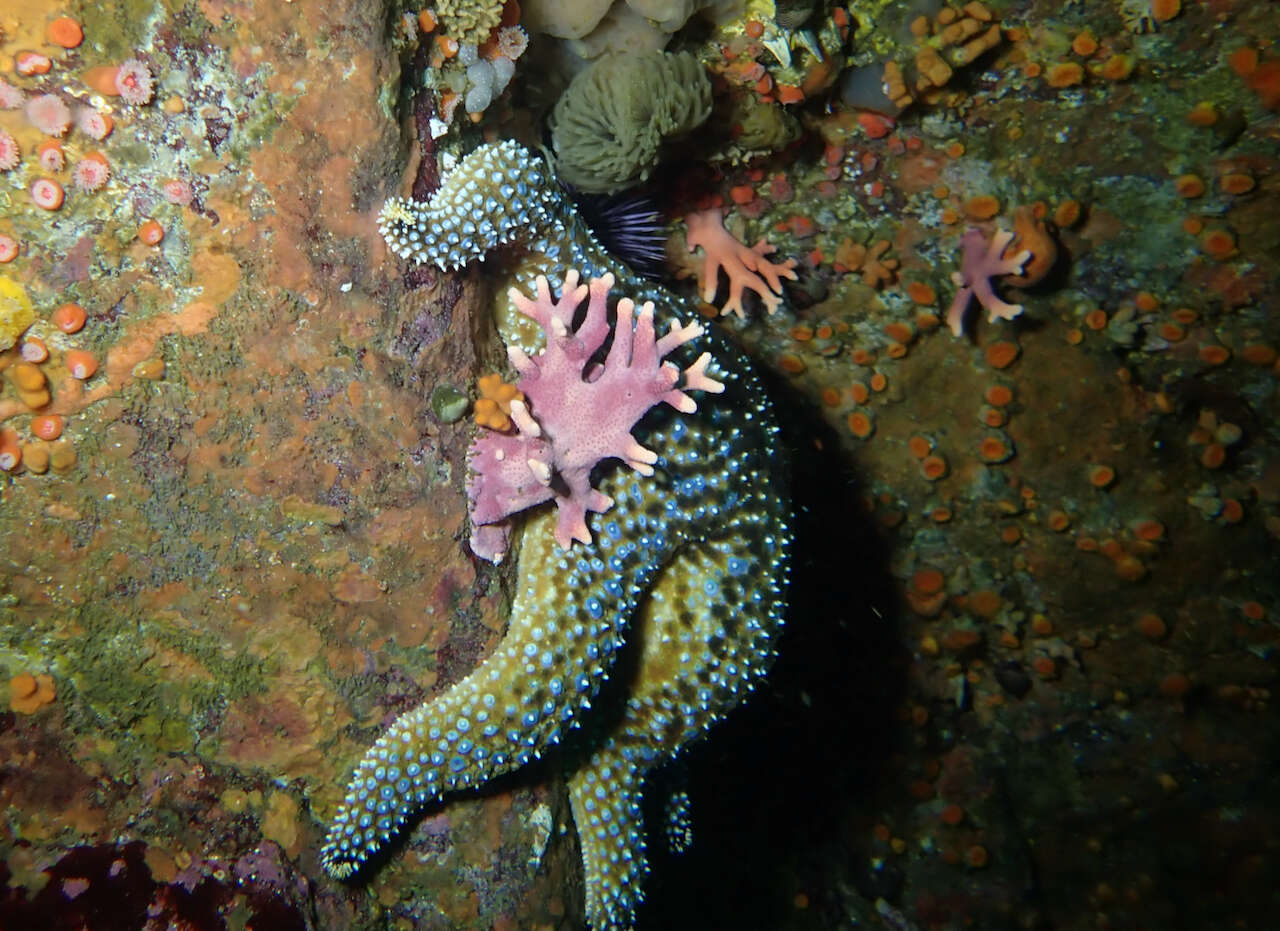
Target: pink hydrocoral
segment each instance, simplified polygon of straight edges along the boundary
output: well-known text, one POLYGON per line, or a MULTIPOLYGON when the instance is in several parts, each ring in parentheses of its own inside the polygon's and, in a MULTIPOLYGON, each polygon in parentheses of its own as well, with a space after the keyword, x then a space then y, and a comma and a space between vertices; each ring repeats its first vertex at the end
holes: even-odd
POLYGON ((996 294, 990 279, 998 275, 1021 274, 1024 263, 1031 257, 1031 251, 1023 250, 1009 258, 1004 258, 1003 254, 1015 236, 1013 232, 997 231, 988 244, 982 230, 971 226, 963 236, 961 270, 951 274, 952 281, 959 289, 948 311, 947 321, 955 337, 962 335, 964 314, 972 298, 976 296, 980 304, 989 311, 989 323, 1001 319, 1010 320, 1022 313, 1023 305, 1006 303, 996 294))
POLYGON ((781 302, 782 278, 796 279, 794 258, 778 264, 764 258, 776 250, 762 239, 750 248, 739 242, 723 225, 723 210, 714 208, 690 214, 686 217, 687 232, 686 241, 690 252, 701 246, 705 254, 704 268, 700 278, 703 301, 713 301, 718 288, 718 273, 722 268, 729 280, 729 295, 720 313, 734 312, 740 317, 745 316, 742 301, 743 289, 749 288, 757 293, 770 313, 775 312, 781 302))
POLYGON ((555 541, 564 549, 574 541, 591 542, 585 513, 606 511, 614 502, 590 485, 590 472, 601 460, 618 457, 643 475, 651 475, 658 454, 640 445, 629 431, 652 406, 664 402, 687 414, 697 408, 685 390, 722 391, 724 385, 705 374, 711 357, 706 352, 684 371, 683 390, 676 387, 682 373, 675 366, 662 363, 663 356, 704 332, 697 322, 682 327, 675 321, 667 335, 655 339, 652 302, 644 304, 633 322, 634 303, 625 297, 617 303, 612 343, 602 365, 590 361, 611 332, 606 309, 614 278, 609 274, 580 285, 578 271, 568 271, 559 300, 553 300, 547 278, 538 276, 534 300, 512 288, 509 295, 517 309, 544 327, 547 348, 532 358, 517 348, 509 348, 509 358, 521 376, 517 385, 528 401, 512 400, 511 414, 517 433, 484 431, 470 448, 468 490, 473 553, 497 563, 509 548, 509 516, 555 497, 559 509, 555 541), (584 320, 576 331, 569 330, 575 313, 588 293, 590 297, 584 320))

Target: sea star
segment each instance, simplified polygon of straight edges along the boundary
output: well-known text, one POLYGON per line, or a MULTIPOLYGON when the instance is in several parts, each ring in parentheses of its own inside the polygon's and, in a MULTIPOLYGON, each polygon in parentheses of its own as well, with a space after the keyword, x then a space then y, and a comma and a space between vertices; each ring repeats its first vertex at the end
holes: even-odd
MULTIPOLYGON (((420 809, 451 791, 479 784, 523 765, 579 727, 571 742, 570 798, 584 860, 587 920, 597 930, 630 928, 647 870, 640 804, 646 778, 741 701, 768 669, 785 607, 790 545, 787 454, 779 443, 777 418, 763 385, 744 355, 721 335, 709 330, 697 343, 676 348, 669 357, 683 368, 708 349, 725 392, 699 398, 696 413, 657 406, 637 424, 636 438, 658 454, 649 478, 618 468, 603 474, 598 489, 615 503, 606 513, 589 515, 591 543, 563 549, 555 542, 556 509, 541 510, 525 522, 518 549, 517 586, 506 635, 493 653, 462 681, 396 720, 359 763, 321 854, 326 869, 337 878, 350 877, 420 809), (633 642, 638 664, 620 715, 603 717, 584 713, 608 676, 623 641, 633 642)), ((679 316, 680 300, 609 257, 575 212, 544 163, 513 141, 483 146, 461 160, 427 202, 389 201, 380 227, 391 248, 403 257, 452 269, 501 249, 504 261, 489 268, 528 295, 538 274, 558 283, 572 266, 586 278, 614 274, 618 293, 655 304, 654 323, 664 329, 679 316)), ((496 287, 495 313, 504 341, 526 353, 536 353, 542 331, 512 306, 504 287, 496 287)))

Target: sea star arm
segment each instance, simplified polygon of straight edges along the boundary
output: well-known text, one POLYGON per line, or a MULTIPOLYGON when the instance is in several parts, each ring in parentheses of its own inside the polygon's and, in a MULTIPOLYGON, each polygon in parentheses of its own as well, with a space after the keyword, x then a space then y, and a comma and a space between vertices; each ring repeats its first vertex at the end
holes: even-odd
MULTIPOLYGON (((597 931, 630 928, 645 878, 643 835, 632 806, 646 777, 738 703, 768 667, 783 613, 789 557, 786 450, 765 388, 744 356, 717 333, 707 333, 701 358, 687 345, 674 346, 671 358, 684 369, 686 385, 708 392, 690 413, 659 404, 634 426, 635 445, 652 450, 654 475, 646 478, 623 468, 606 471, 597 492, 614 502, 608 512, 589 517, 592 544, 563 551, 555 541, 557 510, 545 508, 524 521, 508 632, 491 656, 462 681, 397 720, 361 759, 326 839, 321 861, 333 876, 350 877, 421 807, 455 788, 476 785, 533 758, 580 725, 574 758, 587 760, 569 777, 587 884, 588 921, 597 931), (587 714, 624 638, 635 638, 639 659, 620 716, 587 714), (618 815, 619 841, 607 826, 602 839, 581 791, 592 772, 598 777, 589 794, 618 815)), ((514 282, 527 294, 540 275, 559 278, 570 265, 590 279, 613 272, 623 293, 655 304, 654 323, 673 324, 682 302, 608 259, 539 160, 514 143, 484 146, 464 158, 429 201, 388 206, 383 219, 388 244, 399 254, 450 269, 505 243, 514 282)), ((533 361, 541 334, 520 326, 529 320, 503 302, 494 312, 518 369, 533 361)))

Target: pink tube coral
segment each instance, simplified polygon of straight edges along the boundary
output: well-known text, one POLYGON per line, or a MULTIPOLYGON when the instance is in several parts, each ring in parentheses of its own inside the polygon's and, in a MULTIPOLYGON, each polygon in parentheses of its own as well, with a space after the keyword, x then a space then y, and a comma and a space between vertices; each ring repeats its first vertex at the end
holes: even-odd
POLYGON ((651 475, 658 455, 640 444, 629 431, 650 408, 662 401, 687 414, 697 409, 687 390, 723 391, 723 384, 705 374, 711 358, 706 352, 683 372, 662 360, 665 355, 704 332, 700 323, 672 324, 668 335, 655 337, 652 302, 647 302, 633 318, 634 303, 626 298, 618 301, 612 343, 602 365, 589 361, 610 334, 607 310, 612 274, 581 284, 576 269, 567 273, 560 300, 553 300, 547 279, 539 275, 535 299, 512 289, 509 295, 516 308, 542 326, 546 335, 546 349, 532 358, 517 348, 509 349, 509 359, 520 375, 517 386, 528 400, 510 403, 515 434, 485 430, 470 448, 469 509, 473 527, 470 547, 477 555, 498 563, 508 550, 511 514, 555 498, 559 511, 555 538, 566 550, 574 540, 591 543, 585 513, 606 511, 614 502, 590 485, 590 472, 602 459, 619 458, 643 475, 651 475), (576 331, 570 329, 576 310, 589 294, 586 316, 576 331))

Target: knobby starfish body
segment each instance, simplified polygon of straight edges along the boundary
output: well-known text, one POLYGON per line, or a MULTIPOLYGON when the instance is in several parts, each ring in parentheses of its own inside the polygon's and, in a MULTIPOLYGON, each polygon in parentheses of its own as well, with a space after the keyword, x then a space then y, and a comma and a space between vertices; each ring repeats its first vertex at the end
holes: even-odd
MULTIPOLYGON (((597 486, 613 505, 589 517, 591 543, 556 544, 556 509, 535 511, 518 534, 517 586, 506 635, 493 654, 456 685, 395 721, 359 762, 321 853, 325 868, 338 879, 351 876, 419 810, 452 791, 477 785, 521 766, 564 739, 572 745, 569 791, 584 862, 587 919, 596 930, 630 928, 647 868, 640 804, 646 778, 741 701, 770 665, 786 602, 790 542, 787 457, 779 442, 776 416, 761 382, 744 356, 718 333, 708 332, 669 355, 683 369, 708 350, 723 393, 699 396, 695 411, 656 406, 638 422, 635 437, 657 455, 648 477, 620 467, 605 471, 597 486), (621 714, 602 717, 587 712, 625 642, 633 643, 637 658, 621 714)), ((619 294, 654 303, 654 324, 664 330, 681 315, 682 301, 610 258, 573 210, 544 163, 513 142, 485 145, 459 162, 428 202, 391 201, 384 209, 380 229, 401 257, 452 269, 495 253, 489 270, 528 295, 539 275, 559 284, 573 267, 586 279, 613 274, 619 294)), ((512 306, 505 287, 496 287, 495 313, 503 339, 524 353, 535 354, 542 331, 512 306)))

